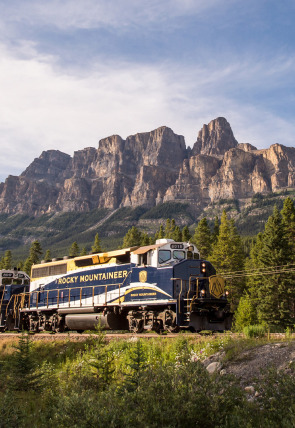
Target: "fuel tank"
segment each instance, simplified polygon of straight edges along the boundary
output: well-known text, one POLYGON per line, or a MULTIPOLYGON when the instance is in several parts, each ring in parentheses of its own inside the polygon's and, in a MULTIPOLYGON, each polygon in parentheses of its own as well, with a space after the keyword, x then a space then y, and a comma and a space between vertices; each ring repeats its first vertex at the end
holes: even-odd
POLYGON ((113 313, 109 313, 105 315, 97 313, 81 313, 79 314, 67 314, 65 317, 65 323, 66 327, 70 330, 92 330, 99 325, 102 329, 107 330, 129 330, 128 320, 124 317, 113 313))

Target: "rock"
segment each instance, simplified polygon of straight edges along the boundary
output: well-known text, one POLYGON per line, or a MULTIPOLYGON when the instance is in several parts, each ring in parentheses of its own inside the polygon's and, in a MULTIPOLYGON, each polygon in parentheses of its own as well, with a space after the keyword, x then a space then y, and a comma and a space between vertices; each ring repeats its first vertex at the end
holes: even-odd
POLYGON ((266 193, 288 188, 295 188, 295 148, 274 144, 268 149, 258 150, 249 143, 238 144, 228 123, 225 118, 220 117, 203 126, 193 148, 186 148, 183 136, 175 134, 170 128, 163 126, 150 132, 139 133, 128 137, 124 140, 116 134, 100 140, 98 148, 89 147, 75 152, 73 157, 56 150, 43 151, 39 158, 35 159, 20 176, 9 176, 4 183, 0 183, 0 213, 38 215, 55 212, 80 211, 87 211, 97 208, 105 208, 116 209, 121 207, 145 205, 151 207, 159 203, 171 201, 184 202, 192 207, 195 212, 199 212, 213 202, 223 199, 237 199, 250 198, 257 193, 266 193))
POLYGON ((199 133, 197 140, 192 150, 192 154, 195 155, 199 154, 223 156, 229 149, 236 147, 238 143, 234 137, 233 133, 229 124, 225 118, 220 117, 214 120, 213 120, 207 125, 203 125, 202 129, 199 133))
POLYGON ((225 373, 227 373, 225 369, 221 369, 223 370, 220 370, 220 375, 222 376, 227 374, 225 373))
POLYGON ((245 392, 247 392, 249 394, 254 395, 255 393, 255 388, 252 386, 247 386, 244 388, 245 392))
POLYGON ((215 372, 220 370, 221 366, 221 363, 219 362, 213 362, 209 364, 206 368, 206 369, 209 373, 210 374, 216 373, 215 372))

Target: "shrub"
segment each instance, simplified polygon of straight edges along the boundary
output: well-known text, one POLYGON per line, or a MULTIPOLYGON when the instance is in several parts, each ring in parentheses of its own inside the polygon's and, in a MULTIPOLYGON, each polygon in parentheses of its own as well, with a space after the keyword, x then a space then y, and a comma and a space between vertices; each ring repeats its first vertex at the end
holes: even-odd
POLYGON ((251 338, 264 337, 267 332, 267 327, 264 325, 251 325, 244 327, 243 332, 244 333, 246 338, 251 338))

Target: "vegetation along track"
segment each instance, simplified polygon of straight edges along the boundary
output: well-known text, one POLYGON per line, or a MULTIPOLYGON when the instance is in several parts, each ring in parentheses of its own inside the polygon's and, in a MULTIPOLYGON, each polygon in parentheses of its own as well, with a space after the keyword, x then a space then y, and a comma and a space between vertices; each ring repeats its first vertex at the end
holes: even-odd
MULTIPOLYGON (((129 340, 133 337, 139 338, 152 339, 156 338, 163 339, 167 338, 170 339, 174 339, 182 335, 187 338, 193 338, 197 340, 201 340, 207 333, 180 333, 162 334, 152 333, 136 334, 128 332, 122 333, 112 332, 114 333, 105 333, 105 337, 108 341, 121 339, 125 340, 129 340)), ((31 340, 46 341, 57 341, 62 340, 79 341, 83 341, 90 337, 95 337, 97 333, 83 333, 69 332, 67 333, 58 333, 54 334, 50 333, 45 333, 29 334, 31 339, 31 340)), ((20 333, 12 332, 14 333, 0 333, 0 340, 15 339, 20 339, 20 333)), ((285 333, 272 333, 268 336, 273 339, 281 339, 285 337, 285 333)), ((209 336, 213 338, 224 336, 223 335, 229 333, 214 333, 209 336)), ((243 334, 239 333, 230 333, 230 336, 233 338, 243 337, 243 334)))

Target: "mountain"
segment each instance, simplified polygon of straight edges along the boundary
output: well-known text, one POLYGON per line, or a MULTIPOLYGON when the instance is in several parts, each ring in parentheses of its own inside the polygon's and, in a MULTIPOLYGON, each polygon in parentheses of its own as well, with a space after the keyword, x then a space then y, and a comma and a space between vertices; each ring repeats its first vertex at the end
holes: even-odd
POLYGON ((183 136, 177 135, 169 128, 164 126, 150 132, 140 133, 128 137, 124 140, 116 134, 101 140, 97 149, 91 147, 75 152, 73 157, 56 150, 44 151, 39 158, 35 159, 20 176, 9 176, 4 183, 0 183, 0 213, 13 214, 19 213, 37 216, 48 213, 65 212, 87 212, 91 210, 104 208, 114 210, 123 207, 145 206, 150 208, 160 203, 171 202, 179 202, 188 204, 197 211, 221 199, 239 199, 250 198, 257 193, 265 194, 288 188, 295 188, 295 148, 274 144, 269 149, 258 150, 250 144, 238 144, 229 125, 225 118, 219 117, 202 128, 192 149, 186 147, 183 136))

